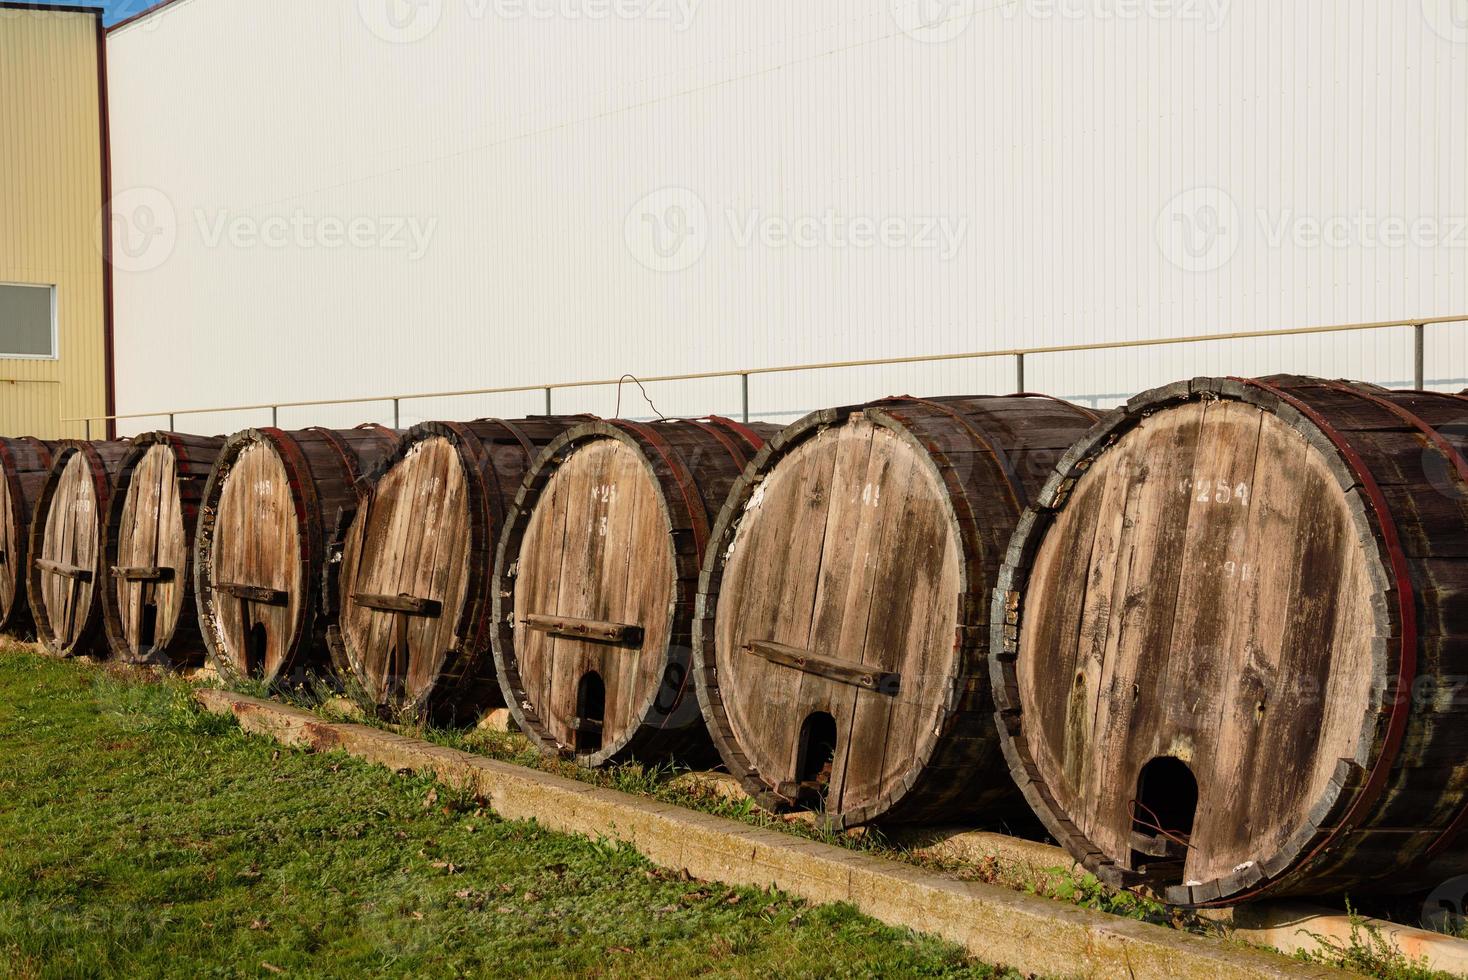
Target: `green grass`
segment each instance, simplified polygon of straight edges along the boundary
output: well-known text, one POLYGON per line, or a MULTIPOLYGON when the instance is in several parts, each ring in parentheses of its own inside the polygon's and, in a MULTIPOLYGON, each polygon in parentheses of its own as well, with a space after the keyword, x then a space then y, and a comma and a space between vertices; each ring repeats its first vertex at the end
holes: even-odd
MULTIPOLYGON (((941 860, 891 842, 875 827, 836 833, 803 818, 811 814, 773 814, 746 797, 732 799, 682 777, 689 773, 671 766, 653 767, 631 762, 590 771, 569 760, 545 756, 522 734, 487 730, 429 726, 410 723, 388 724, 357 709, 348 719, 338 708, 341 703, 366 702, 358 691, 342 699, 328 682, 319 679, 297 686, 274 689, 253 680, 233 686, 238 693, 280 699, 333 721, 346 720, 403 732, 434 743, 604 787, 692 809, 759 827, 902 861, 963 879, 995 884, 1085 908, 1207 936, 1218 935, 1218 927, 1195 914, 1171 908, 1158 901, 1106 887, 1090 874, 1077 874, 1065 866, 1040 870, 993 859, 978 867, 941 860)), ((978 828, 1011 834, 1009 826, 978 828)))
POLYGON ((728 976, 990 976, 995 972, 942 941, 883 926, 845 906, 813 908, 787 896, 683 880, 654 868, 629 849, 505 821, 423 779, 398 776, 340 755, 310 755, 242 734, 233 721, 196 712, 184 683, 11 652, 0 655, 0 974, 12 976, 202 976, 515 975, 678 976, 703 972, 728 976))

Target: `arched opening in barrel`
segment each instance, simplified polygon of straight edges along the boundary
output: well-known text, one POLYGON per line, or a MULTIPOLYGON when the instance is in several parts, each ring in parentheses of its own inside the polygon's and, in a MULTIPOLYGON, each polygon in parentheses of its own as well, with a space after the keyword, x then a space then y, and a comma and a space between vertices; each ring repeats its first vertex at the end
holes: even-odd
POLYGON ((604 680, 599 673, 590 670, 578 682, 575 727, 575 749, 578 754, 587 754, 597 752, 602 746, 605 715, 606 689, 604 680))
POLYGON ((155 600, 148 600, 141 608, 141 613, 138 637, 138 648, 140 653, 144 653, 152 649, 156 642, 156 634, 158 614, 158 607, 155 600))
POLYGON ((386 669, 383 677, 381 699, 384 705, 400 703, 407 686, 406 682, 410 663, 411 652, 408 640, 408 618, 402 614, 396 614, 392 616, 393 622, 386 658, 386 669))
POLYGON ((268 632, 265 624, 257 622, 248 629, 245 639, 245 648, 246 670, 249 675, 255 677, 264 676, 268 647, 268 632))
POLYGON ((797 785, 797 804, 813 810, 825 810, 838 739, 836 721, 832 715, 822 710, 809 715, 802 724, 797 750, 795 781, 797 785))
POLYGON ((1137 873, 1154 884, 1181 884, 1183 873, 1199 799, 1199 786, 1188 764, 1173 756, 1160 756, 1149 761, 1140 771, 1131 810, 1132 867, 1137 873))

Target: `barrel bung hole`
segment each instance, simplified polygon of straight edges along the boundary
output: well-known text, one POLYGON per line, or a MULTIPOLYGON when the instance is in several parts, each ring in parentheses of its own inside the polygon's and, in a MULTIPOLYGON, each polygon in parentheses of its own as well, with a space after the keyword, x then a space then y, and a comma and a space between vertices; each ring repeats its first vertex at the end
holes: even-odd
POLYGON ((251 676, 263 676, 265 669, 268 644, 268 633, 264 623, 256 623, 247 631, 245 647, 247 673, 251 676))
POLYGON ((1196 778, 1187 764, 1174 756, 1160 756, 1149 761, 1140 771, 1132 809, 1133 867, 1145 871, 1147 878, 1181 884, 1184 864, 1199 801, 1199 789, 1196 778))
POLYGON ((825 809, 838 738, 835 718, 827 712, 813 712, 802 724, 797 752, 796 781, 799 787, 797 803, 812 810, 825 809))
POLYGON ((577 686, 577 707, 576 714, 578 721, 575 737, 575 746, 577 754, 586 754, 598 751, 602 746, 606 695, 605 682, 599 673, 592 671, 583 675, 577 686))

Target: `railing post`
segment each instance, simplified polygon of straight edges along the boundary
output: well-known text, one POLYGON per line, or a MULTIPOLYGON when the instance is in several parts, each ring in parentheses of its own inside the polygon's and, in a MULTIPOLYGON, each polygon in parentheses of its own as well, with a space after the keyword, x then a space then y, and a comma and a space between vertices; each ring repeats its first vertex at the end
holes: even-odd
POLYGON ((1425 386, 1425 324, 1415 324, 1414 329, 1414 373, 1415 389, 1422 390, 1425 386))
POLYGON ((400 429, 400 400, 397 396, 392 399, 393 413, 393 429, 400 429))
POLYGON ((552 407, 552 388, 548 386, 544 389, 545 401, 545 415, 549 416, 553 414, 552 407))
POLYGON ((1025 371, 1025 356, 1022 352, 1015 355, 1016 361, 1016 394, 1023 393, 1026 391, 1025 371))
POLYGON ((271 427, 278 427, 278 406, 272 405, 271 408, 271 427))
POLYGON ((89 418, 85 420, 85 437, 87 441, 91 441, 91 424, 92 420, 89 418))
POLYGON ((176 431, 175 413, 169 413, 168 417, 169 421, 169 431, 176 431))
POLYGON ((745 372, 741 377, 742 413, 742 421, 747 424, 750 420, 749 393, 749 375, 745 372))

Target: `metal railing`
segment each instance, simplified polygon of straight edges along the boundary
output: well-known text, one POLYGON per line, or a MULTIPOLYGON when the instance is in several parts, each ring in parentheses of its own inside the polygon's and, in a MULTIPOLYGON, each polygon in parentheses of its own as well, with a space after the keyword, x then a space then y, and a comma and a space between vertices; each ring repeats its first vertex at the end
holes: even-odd
MULTIPOLYGON (((1016 391, 1025 391, 1026 357, 1218 342, 1409 328, 1412 332, 1414 387, 1420 389, 1425 383, 1425 327, 1439 324, 1468 323, 1468 315, 1235 332, 1107 342, 838 361, 668 375, 635 377, 644 384, 736 378, 740 380, 742 418, 750 419, 749 378, 775 374, 1000 358, 1013 358, 1016 391)), ((63 419, 66 423, 86 423, 86 438, 92 438, 92 423, 147 418, 168 418, 168 429, 175 429, 177 416, 270 410, 272 425, 277 425, 280 409, 379 403, 392 406, 393 428, 400 428, 402 403, 419 400, 539 392, 544 392, 546 414, 553 414, 553 393, 558 390, 619 386, 632 376, 616 378, 403 394, 187 408, 63 419)))

